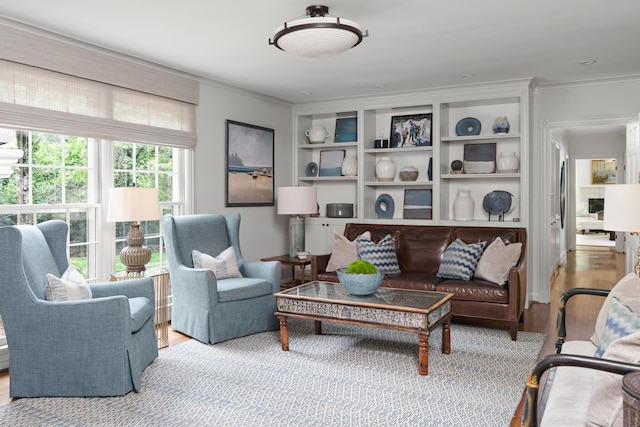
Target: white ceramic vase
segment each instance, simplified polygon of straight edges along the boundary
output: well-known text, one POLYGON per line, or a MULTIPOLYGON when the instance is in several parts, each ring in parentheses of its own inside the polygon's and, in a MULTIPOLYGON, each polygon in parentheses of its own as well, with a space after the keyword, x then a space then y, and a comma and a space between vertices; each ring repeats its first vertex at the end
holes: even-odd
POLYGON ((515 153, 516 152, 501 152, 497 160, 497 169, 498 173, 517 173, 519 168, 519 160, 515 153))
POLYGON ((470 190, 459 190, 453 204, 453 208, 454 220, 467 221, 473 220, 474 206, 474 202, 470 195, 470 190))
POLYGON ((341 173, 344 176, 357 176, 357 156, 346 156, 342 162, 341 173))
POLYGON ((375 171, 377 180, 381 182, 389 182, 393 181, 395 177, 396 167, 395 162, 391 158, 387 157, 381 157, 376 164, 375 171))

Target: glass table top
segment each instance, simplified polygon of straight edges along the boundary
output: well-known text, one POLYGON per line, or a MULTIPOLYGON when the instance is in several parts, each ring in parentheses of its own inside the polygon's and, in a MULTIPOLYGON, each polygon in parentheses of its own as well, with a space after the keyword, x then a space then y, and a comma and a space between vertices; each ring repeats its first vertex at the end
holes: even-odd
POLYGON ((452 294, 440 292, 421 291, 387 288, 379 288, 375 294, 367 296, 357 296, 349 294, 340 283, 313 281, 275 294, 275 296, 296 299, 353 304, 365 306, 391 308, 402 308, 406 310, 424 311, 438 306, 451 298, 452 294))

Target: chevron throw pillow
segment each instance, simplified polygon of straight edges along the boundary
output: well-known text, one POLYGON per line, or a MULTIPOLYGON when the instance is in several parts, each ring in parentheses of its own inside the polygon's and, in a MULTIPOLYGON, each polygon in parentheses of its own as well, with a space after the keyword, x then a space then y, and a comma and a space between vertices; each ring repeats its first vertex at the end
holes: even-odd
POLYGON ((378 271, 389 275, 400 274, 400 270, 393 239, 390 234, 388 234, 376 244, 372 241, 361 236, 357 237, 356 242, 359 258, 368 261, 378 268, 378 271))
POLYGON ((629 307, 620 301, 617 297, 612 297, 611 303, 603 334, 600 340, 600 344, 597 349, 595 355, 597 357, 602 357, 610 344, 619 338, 627 336, 635 332, 640 330, 640 313, 635 312, 629 307))
POLYGON ((469 244, 467 244, 460 239, 457 239, 449 245, 445 251, 437 274, 438 277, 465 280, 470 280, 474 275, 476 267, 486 245, 486 241, 469 244))

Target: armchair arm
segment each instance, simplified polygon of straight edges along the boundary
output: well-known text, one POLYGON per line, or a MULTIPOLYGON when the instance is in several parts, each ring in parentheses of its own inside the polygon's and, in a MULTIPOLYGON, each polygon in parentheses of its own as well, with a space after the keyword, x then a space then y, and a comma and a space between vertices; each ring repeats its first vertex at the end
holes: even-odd
POLYGON ((554 354, 545 357, 537 362, 529 374, 525 395, 525 405, 521 425, 524 427, 534 427, 538 426, 538 400, 539 382, 541 377, 544 372, 551 368, 559 366, 573 366, 599 370, 622 375, 632 372, 636 372, 640 371, 640 365, 632 364, 609 359, 605 359, 594 357, 565 354, 554 354))
POLYGON ((100 298, 118 295, 123 295, 128 298, 145 297, 154 303, 155 293, 154 294, 153 278, 139 278, 112 282, 100 283, 93 283, 89 285, 92 292, 93 298, 100 298))
POLYGON ((584 294, 589 295, 602 296, 606 297, 610 291, 605 289, 583 288, 574 288, 566 291, 561 295, 558 306, 558 313, 556 325, 556 352, 559 354, 566 338, 566 305, 569 299, 574 296, 584 294))
POLYGON ((317 280, 317 274, 320 272, 325 272, 329 261, 332 254, 325 254, 321 255, 311 255, 311 281, 317 280))
POLYGON ((245 261, 242 268, 242 273, 245 277, 260 278, 268 281, 271 285, 274 293, 280 291, 281 281, 281 273, 280 262, 276 261, 255 261, 249 262, 245 261))
POLYGON ((131 316, 127 299, 124 295, 104 298, 58 302, 35 300, 29 308, 29 316, 22 319, 19 329, 12 328, 11 334, 7 333, 8 343, 11 349, 11 370, 19 376, 23 374, 34 378, 49 378, 52 372, 62 376, 72 375, 71 370, 87 366, 87 360, 91 360, 92 366, 99 366, 106 372, 112 373, 124 370, 124 362, 131 335, 131 316), (34 342, 38 343, 45 351, 32 351, 34 342))
POLYGON ((194 307, 202 307, 207 309, 212 306, 218 304, 217 280, 212 270, 201 268, 193 268, 183 265, 179 265, 170 271, 171 280, 171 285, 174 296, 174 305, 177 298, 183 299, 188 297, 189 301, 185 301, 186 305, 193 304, 194 307))

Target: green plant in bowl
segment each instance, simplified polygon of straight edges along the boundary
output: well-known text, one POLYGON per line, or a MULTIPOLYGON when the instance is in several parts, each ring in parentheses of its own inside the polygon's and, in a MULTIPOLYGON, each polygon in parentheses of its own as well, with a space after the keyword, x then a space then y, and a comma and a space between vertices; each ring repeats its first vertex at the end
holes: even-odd
POLYGON ((375 274, 378 272, 377 267, 368 261, 364 260, 358 260, 349 264, 346 270, 346 273, 351 274, 375 274))
POLYGON ((352 295, 364 296, 374 294, 380 286, 384 277, 384 273, 378 271, 376 267, 368 261, 362 260, 352 262, 346 269, 340 269, 336 271, 340 282, 347 292, 352 295))

